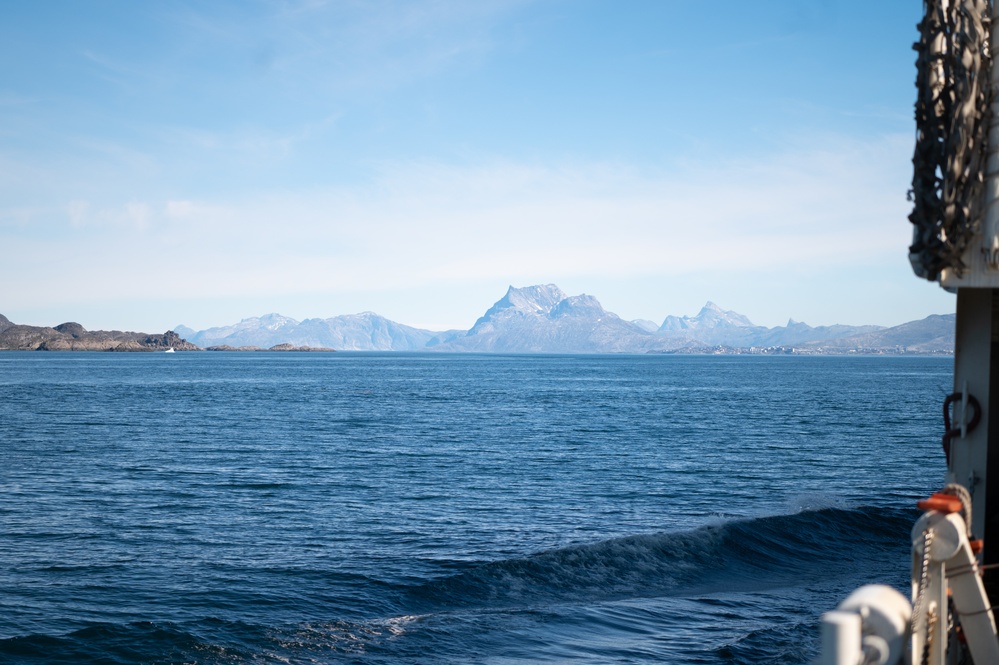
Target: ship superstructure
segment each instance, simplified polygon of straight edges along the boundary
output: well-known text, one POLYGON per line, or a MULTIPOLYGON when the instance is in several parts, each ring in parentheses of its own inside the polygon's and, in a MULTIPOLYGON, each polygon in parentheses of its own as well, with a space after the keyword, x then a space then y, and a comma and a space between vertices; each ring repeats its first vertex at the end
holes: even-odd
POLYGON ((907 597, 888 586, 870 585, 855 591, 834 611, 823 614, 821 665, 898 664, 940 665, 962 663, 999 665, 999 644, 993 607, 999 607, 999 416, 990 419, 990 412, 999 414, 999 60, 991 57, 990 44, 999 43, 999 17, 995 3, 984 0, 925 0, 917 51, 916 145, 914 160, 911 262, 916 275, 957 293, 954 391, 943 400, 943 448, 948 470, 943 489, 918 504, 924 513, 912 529, 911 594, 907 597))

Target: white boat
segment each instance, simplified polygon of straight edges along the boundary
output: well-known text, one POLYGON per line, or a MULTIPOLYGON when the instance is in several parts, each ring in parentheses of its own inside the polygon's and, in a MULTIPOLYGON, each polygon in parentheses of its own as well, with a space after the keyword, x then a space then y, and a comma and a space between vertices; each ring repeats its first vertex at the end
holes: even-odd
POLYGON ((171 347, 170 347, 163 352, 168 353, 174 353, 175 351, 175 349, 171 347))
POLYGON ((999 43, 999 16, 994 2, 986 0, 925 0, 917 52, 917 135, 912 193, 914 234, 909 258, 917 275, 957 293, 954 392, 945 398, 943 447, 948 469, 941 491, 917 504, 924 512, 912 528, 911 585, 909 598, 889 586, 869 585, 854 591, 834 610, 823 615, 820 665, 954 665, 966 663, 999 665, 999 647, 993 606, 999 606, 999 417, 990 421, 989 410, 994 402, 999 414, 999 58, 990 59, 989 43, 999 43), (994 399, 991 391, 991 379, 998 379, 994 399))

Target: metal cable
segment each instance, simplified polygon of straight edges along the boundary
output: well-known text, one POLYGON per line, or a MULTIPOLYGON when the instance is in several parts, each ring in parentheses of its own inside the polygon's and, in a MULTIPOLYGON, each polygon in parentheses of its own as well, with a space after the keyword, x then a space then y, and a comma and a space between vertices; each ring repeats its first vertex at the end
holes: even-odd
POLYGON ((971 530, 972 518, 972 501, 970 493, 964 486, 956 483, 946 484, 941 493, 955 495, 961 501, 963 517, 966 528, 966 534, 970 540, 972 536, 971 530))

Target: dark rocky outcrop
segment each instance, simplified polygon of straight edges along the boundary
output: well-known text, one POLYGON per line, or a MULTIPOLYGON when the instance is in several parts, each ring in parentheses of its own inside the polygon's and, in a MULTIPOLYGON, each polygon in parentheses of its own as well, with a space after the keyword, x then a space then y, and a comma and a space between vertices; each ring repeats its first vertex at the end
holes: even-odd
POLYGON ((54 327, 54 330, 69 335, 75 339, 80 339, 84 337, 87 332, 81 324, 73 322, 67 322, 54 327))
POLYGON ((0 314, 0 350, 80 351, 127 351, 143 352, 164 351, 169 348, 179 351, 201 350, 197 346, 188 342, 172 331, 161 334, 151 334, 136 332, 108 331, 87 331, 80 323, 68 322, 52 327, 31 326, 14 324, 0 314))

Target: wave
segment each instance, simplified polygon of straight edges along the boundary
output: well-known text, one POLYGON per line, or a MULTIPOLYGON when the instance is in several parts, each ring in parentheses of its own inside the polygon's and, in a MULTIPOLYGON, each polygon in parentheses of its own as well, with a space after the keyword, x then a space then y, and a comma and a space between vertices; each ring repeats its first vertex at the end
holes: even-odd
POLYGON ((166 654, 183 659, 194 654, 218 649, 200 640, 193 634, 174 625, 145 622, 136 622, 124 625, 103 624, 81 629, 64 636, 31 635, 0 640, 0 654, 12 662, 25 663, 48 663, 53 665, 101 662, 112 664, 145 662, 151 654, 166 654))
POLYGON ((100 624, 75 631, 63 636, 33 635, 0 640, 0 662, 21 664, 74 665, 81 663, 106 663, 110 665, 126 665, 138 663, 182 662, 211 664, 313 662, 340 662, 345 658, 362 656, 372 645, 399 630, 394 623, 336 621, 270 626, 209 618, 194 622, 134 622, 123 624, 100 624))
POLYGON ((706 594, 718 591, 755 591, 802 584, 812 580, 842 576, 857 578, 859 569, 870 568, 879 560, 906 561, 911 526, 920 513, 914 510, 868 506, 854 509, 826 508, 787 515, 727 521, 689 531, 630 536, 543 552, 526 558, 490 562, 410 589, 410 598, 424 612, 440 607, 470 606, 503 606, 553 602, 597 602, 622 599, 706 594))
POLYGON ((769 627, 752 631, 734 643, 716 647, 713 651, 719 662, 735 665, 754 665, 760 663, 812 663, 816 655, 814 642, 817 628, 813 622, 807 624, 793 624, 769 627))
POLYGON ((605 646, 625 655, 633 639, 648 649, 679 649, 661 636, 676 631, 693 639, 683 654, 674 654, 672 662, 807 663, 814 650, 815 617, 801 609, 804 589, 824 588, 818 599, 821 607, 834 606, 836 594, 896 572, 907 576, 909 531, 919 512, 892 507, 810 509, 790 515, 724 521, 687 531, 628 536, 541 552, 527 557, 481 563, 451 575, 414 584, 312 570, 270 571, 278 577, 296 577, 293 587, 314 587, 310 615, 330 617, 318 622, 292 613, 260 614, 245 621, 219 618, 220 597, 198 607, 186 604, 191 620, 91 625, 60 636, 38 634, 0 639, 0 661, 23 664, 101 662, 117 665, 142 662, 254 663, 289 662, 421 663, 429 652, 437 655, 435 662, 474 662, 496 652, 523 653, 540 662, 557 662, 570 652, 587 663, 607 660, 595 657, 605 646), (596 646, 580 647, 581 637, 592 633, 602 635, 596 646), (348 611, 341 601, 365 599, 363 611, 348 611), (567 636, 576 638, 576 651, 558 646, 567 636), (718 626, 731 623, 727 638, 719 642, 718 626))

